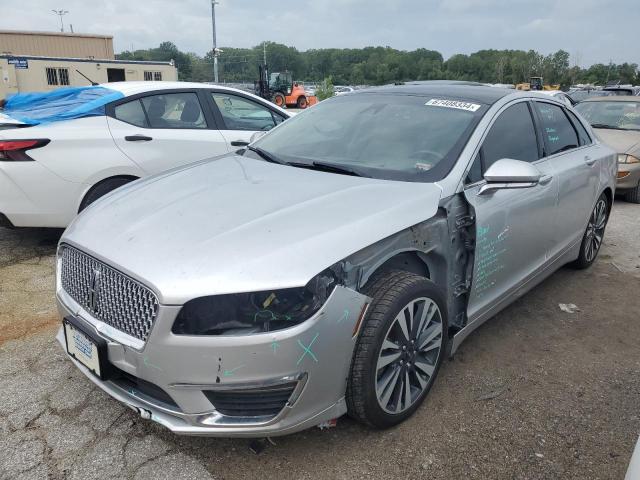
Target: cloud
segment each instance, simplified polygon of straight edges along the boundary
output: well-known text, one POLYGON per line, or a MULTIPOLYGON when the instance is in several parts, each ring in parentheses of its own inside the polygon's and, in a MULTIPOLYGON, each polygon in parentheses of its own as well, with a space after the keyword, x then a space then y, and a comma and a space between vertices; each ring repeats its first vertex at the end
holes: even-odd
MULTIPOLYGON (((640 18, 637 0, 622 0, 610 5, 598 0, 451 0, 299 0, 293 3, 282 0, 221 0, 216 8, 218 46, 250 47, 267 40, 280 42, 305 50, 310 48, 384 46, 408 50, 426 48, 440 51, 446 58, 456 53, 470 53, 484 48, 537 50, 545 54, 563 49, 581 58, 583 65, 599 62, 640 62, 640 52, 634 37, 640 18)), ((22 30, 58 30, 60 21, 50 10, 63 7, 71 13, 63 17, 66 25, 73 24, 74 31, 113 34, 116 51, 153 47, 166 40, 172 41, 182 50, 205 54, 212 46, 210 0, 146 0, 142 2, 127 0, 104 0, 100 2, 81 0, 26 0, 1 3, 0 28, 22 30)))

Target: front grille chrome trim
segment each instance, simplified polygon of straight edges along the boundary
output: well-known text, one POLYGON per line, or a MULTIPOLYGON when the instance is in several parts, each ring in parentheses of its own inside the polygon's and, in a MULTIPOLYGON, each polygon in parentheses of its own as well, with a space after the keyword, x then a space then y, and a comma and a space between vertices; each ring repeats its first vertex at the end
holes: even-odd
POLYGON ((158 314, 159 302, 154 292, 136 280, 74 247, 67 244, 62 244, 59 252, 60 266, 60 283, 63 291, 93 318, 114 329, 145 343, 150 333, 158 314))

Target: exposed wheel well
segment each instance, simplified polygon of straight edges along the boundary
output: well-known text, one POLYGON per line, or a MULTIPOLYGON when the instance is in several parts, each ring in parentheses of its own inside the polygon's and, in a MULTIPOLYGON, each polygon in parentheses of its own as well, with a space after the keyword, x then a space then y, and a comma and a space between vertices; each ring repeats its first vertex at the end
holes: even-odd
POLYGON ((431 278, 430 270, 426 262, 421 258, 417 252, 402 252, 389 258, 372 272, 367 282, 376 274, 392 270, 410 272, 427 278, 431 278))
POLYGON ((120 180, 133 181, 138 179, 139 177, 134 176, 130 175, 117 175, 110 177, 106 178, 100 181, 95 184, 87 191, 79 205, 78 212, 82 211, 85 206, 87 200, 97 189, 101 187, 106 183, 116 180, 120 180))

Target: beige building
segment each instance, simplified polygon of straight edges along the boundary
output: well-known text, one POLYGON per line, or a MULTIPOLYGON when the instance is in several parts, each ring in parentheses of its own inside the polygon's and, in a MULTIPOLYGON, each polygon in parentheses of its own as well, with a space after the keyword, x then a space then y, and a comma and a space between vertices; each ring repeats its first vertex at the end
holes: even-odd
POLYGON ((177 70, 173 62, 150 62, 115 60, 112 36, 68 33, 44 32, 25 32, 0 30, 0 99, 10 94, 20 92, 46 91, 65 86, 87 86, 92 82, 101 83, 116 81, 156 81, 160 80, 177 81, 177 70))

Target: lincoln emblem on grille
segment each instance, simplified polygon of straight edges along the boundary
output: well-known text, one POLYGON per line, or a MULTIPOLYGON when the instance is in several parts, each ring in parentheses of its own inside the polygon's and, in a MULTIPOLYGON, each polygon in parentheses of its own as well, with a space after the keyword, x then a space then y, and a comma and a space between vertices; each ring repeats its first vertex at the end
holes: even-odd
POLYGON ((99 269, 94 269, 91 276, 91 281, 89 286, 89 290, 87 294, 87 306, 91 311, 96 312, 97 308, 99 291, 100 286, 101 272, 99 269))

